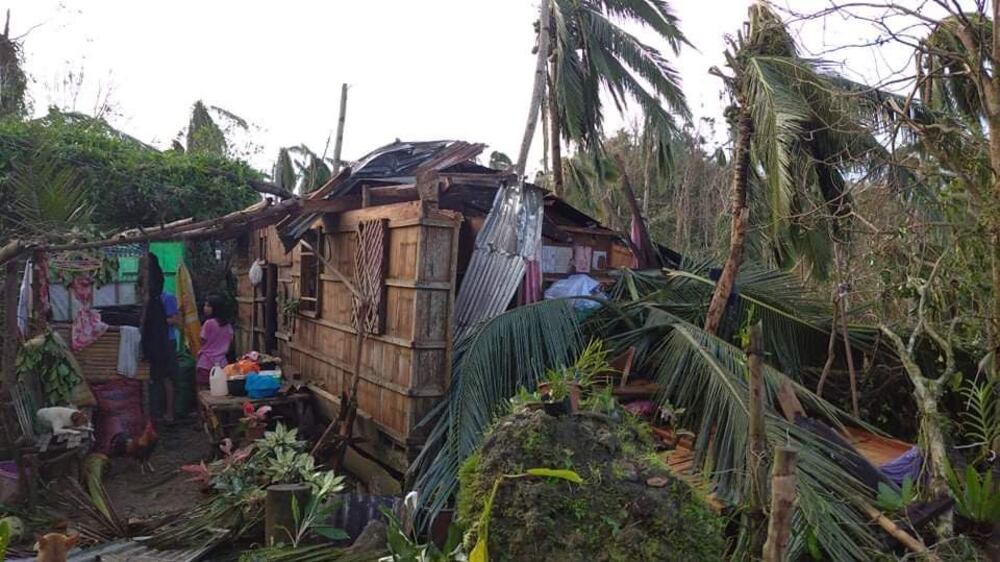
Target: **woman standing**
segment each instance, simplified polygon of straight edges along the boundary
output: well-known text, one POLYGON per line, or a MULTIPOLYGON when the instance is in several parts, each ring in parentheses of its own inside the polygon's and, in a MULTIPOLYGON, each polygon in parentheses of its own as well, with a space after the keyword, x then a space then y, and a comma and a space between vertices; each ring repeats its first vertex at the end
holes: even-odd
POLYGON ((146 278, 148 285, 148 298, 142 319, 141 334, 141 343, 143 354, 150 365, 151 391, 151 401, 152 418, 171 423, 174 419, 174 391, 173 382, 177 375, 178 369, 175 345, 171 343, 169 317, 162 298, 164 283, 164 275, 157 257, 150 252, 147 256, 148 272, 146 278))
POLYGON ((203 310, 205 317, 201 332, 201 347, 198 353, 196 379, 197 384, 201 387, 208 387, 211 369, 216 366, 224 366, 227 362, 226 357, 234 336, 234 331, 225 314, 225 301, 217 295, 211 295, 204 305, 203 310))

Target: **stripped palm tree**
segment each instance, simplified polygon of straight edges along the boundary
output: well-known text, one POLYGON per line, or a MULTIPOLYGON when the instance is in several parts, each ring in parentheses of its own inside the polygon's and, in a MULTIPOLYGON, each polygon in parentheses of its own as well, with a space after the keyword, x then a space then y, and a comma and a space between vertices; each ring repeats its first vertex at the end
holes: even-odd
POLYGON ((802 263, 814 276, 825 277, 831 258, 831 233, 850 213, 850 195, 847 178, 854 174, 878 174, 886 171, 877 157, 887 153, 874 136, 874 124, 885 112, 885 107, 868 96, 856 94, 857 88, 825 67, 820 61, 802 58, 783 21, 762 1, 751 7, 744 31, 731 41, 726 57, 730 75, 713 69, 723 80, 733 102, 727 113, 734 127, 734 142, 731 185, 732 211, 730 250, 714 292, 704 326, 709 333, 717 333, 734 282, 744 258, 750 229, 763 235, 773 260, 783 267, 802 263))

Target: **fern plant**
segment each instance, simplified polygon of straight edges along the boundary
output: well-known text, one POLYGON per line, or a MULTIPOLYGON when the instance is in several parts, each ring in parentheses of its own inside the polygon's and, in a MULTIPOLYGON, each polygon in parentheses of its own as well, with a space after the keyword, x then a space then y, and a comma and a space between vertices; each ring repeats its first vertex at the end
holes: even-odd
POLYGON ((993 445, 1000 437, 1000 408, 998 404, 997 396, 992 384, 987 381, 977 384, 973 380, 961 388, 961 392, 966 401, 966 410, 961 414, 962 425, 967 439, 971 441, 970 445, 974 446, 978 449, 976 461, 985 460, 989 455, 993 445))

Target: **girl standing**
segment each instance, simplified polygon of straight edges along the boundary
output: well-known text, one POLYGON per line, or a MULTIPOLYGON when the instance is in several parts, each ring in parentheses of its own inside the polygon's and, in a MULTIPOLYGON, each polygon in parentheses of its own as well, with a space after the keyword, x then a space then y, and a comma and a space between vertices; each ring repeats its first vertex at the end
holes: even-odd
POLYGON ((224 312, 225 304, 222 298, 217 295, 211 295, 204 305, 203 310, 206 319, 201 329, 201 347, 198 353, 197 363, 196 380, 199 387, 208 387, 211 369, 216 366, 224 366, 227 361, 226 357, 234 336, 234 331, 224 312))

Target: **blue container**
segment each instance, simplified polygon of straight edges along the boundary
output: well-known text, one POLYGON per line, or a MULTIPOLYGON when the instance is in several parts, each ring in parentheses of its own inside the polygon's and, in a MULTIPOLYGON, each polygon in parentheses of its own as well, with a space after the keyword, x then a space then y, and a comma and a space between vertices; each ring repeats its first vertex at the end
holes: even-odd
POLYGON ((267 375, 255 374, 251 374, 246 377, 245 389, 247 396, 252 399, 261 399, 274 397, 278 392, 281 386, 281 381, 279 377, 267 375))

